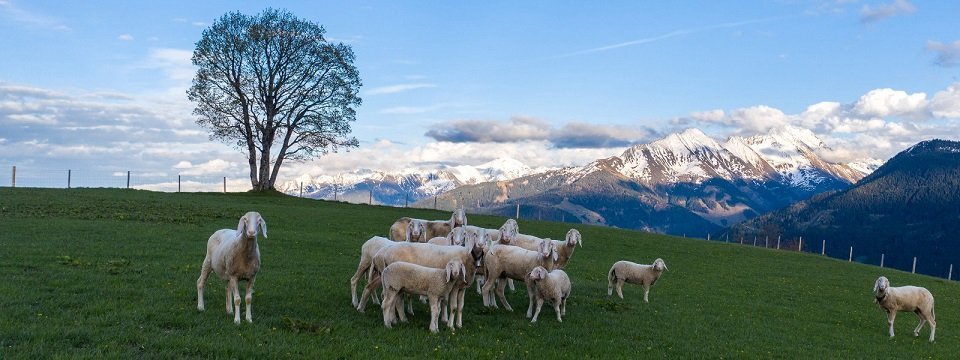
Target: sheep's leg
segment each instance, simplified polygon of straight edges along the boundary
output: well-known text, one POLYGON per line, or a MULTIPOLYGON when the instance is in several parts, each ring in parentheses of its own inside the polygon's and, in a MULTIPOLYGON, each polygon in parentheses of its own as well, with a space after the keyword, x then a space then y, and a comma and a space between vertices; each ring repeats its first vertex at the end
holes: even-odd
POLYGON ((562 322, 562 315, 561 306, 562 302, 561 298, 557 298, 553 300, 553 302, 554 308, 558 322, 562 322))
POLYGON ((618 295, 620 299, 623 299, 622 288, 625 281, 624 279, 617 279, 616 288, 617 295, 618 295))
POLYGON ((456 328, 462 328, 462 317, 466 288, 458 290, 457 303, 458 301, 457 308, 457 313, 456 328))
POLYGON ((375 292, 376 289, 380 287, 381 283, 381 278, 379 275, 375 275, 371 280, 365 287, 358 304, 357 309, 360 313, 364 312, 367 299, 370 297, 371 292, 375 292))
POLYGON ((484 305, 488 307, 497 307, 496 301, 493 297, 492 291, 494 286, 496 282, 496 278, 489 276, 491 274, 488 274, 483 285, 482 294, 484 305))
POLYGON ((406 296, 405 294, 405 302, 407 306, 407 311, 411 316, 415 315, 414 310, 414 302, 411 298, 411 295, 407 294, 406 296))
POLYGON ((934 342, 935 337, 936 323, 934 316, 934 315, 931 308, 931 313, 927 314, 927 313, 923 314, 926 316, 927 323, 930 325, 930 334, 928 340, 930 342, 934 342))
POLYGON ((649 284, 645 284, 643 285, 644 291, 644 302, 646 303, 650 302, 648 300, 648 296, 650 288, 650 286, 649 284))
POLYGON ((245 297, 246 308, 246 312, 245 316, 248 323, 252 323, 252 301, 253 289, 255 281, 255 276, 253 276, 248 280, 247 287, 245 297))
POLYGON ((394 310, 397 314, 400 322, 407 322, 407 318, 404 309, 404 304, 406 300, 406 294, 400 293, 395 295, 392 302, 394 310))
POLYGON ((355 274, 351 277, 350 281, 351 287, 351 299, 353 307, 357 308, 358 304, 358 300, 356 288, 360 278, 362 277, 363 273, 367 272, 369 267, 369 262, 362 258, 360 263, 355 274))
POLYGON ((230 287, 232 290, 233 295, 234 319, 234 323, 238 325, 240 324, 240 314, 241 298, 239 292, 239 286, 237 277, 231 277, 229 281, 230 283, 230 287))
POLYGON ((392 297, 392 293, 384 290, 383 299, 383 319, 385 327, 392 328, 392 324, 395 322, 394 315, 394 308, 391 303, 393 299, 392 297))
POLYGON ((440 310, 439 297, 433 296, 429 296, 430 314, 430 326, 429 328, 432 333, 438 333, 438 318, 440 310))
POLYGON ((515 292, 515 287, 513 279, 507 279, 508 285, 511 292, 515 292))
POLYGON ((917 326, 914 331, 914 337, 918 337, 923 326, 925 322, 925 319, 922 314, 920 310, 919 309, 915 311, 915 312, 919 320, 919 324, 917 326))
POLYGON ((206 257, 203 262, 201 271, 200 276, 197 281, 198 306, 197 304, 198 311, 205 311, 204 294, 205 284, 212 269, 211 268, 209 257, 206 257))
POLYGON ((894 338, 894 322, 896 315, 896 311, 894 311, 888 310, 888 316, 889 332, 890 338, 894 338))
POLYGON ((536 300, 536 304, 535 311, 532 318, 531 322, 533 323, 537 322, 538 316, 541 310, 544 299, 538 297, 536 300))
POLYGON ((482 295, 483 295, 481 288, 484 282, 484 279, 482 275, 478 275, 474 278, 476 278, 476 290, 477 294, 482 295))
POLYGON ((225 286, 225 295, 226 301, 225 299, 226 312, 231 315, 234 313, 233 308, 233 306, 231 298, 233 290, 231 287, 230 281, 228 280, 225 286))
POLYGON ((509 311, 513 311, 513 309, 509 303, 506 299, 504 292, 506 285, 506 281, 503 279, 499 279, 496 289, 496 294, 500 299, 503 304, 505 309, 509 311))
POLYGON ((561 315, 564 316, 567 314, 565 312, 566 308, 567 297, 562 297, 561 300, 561 315))
POLYGON ((526 318, 531 318, 533 314, 535 297, 535 286, 536 286, 534 282, 526 278, 525 282, 528 298, 528 309, 526 313, 526 318))

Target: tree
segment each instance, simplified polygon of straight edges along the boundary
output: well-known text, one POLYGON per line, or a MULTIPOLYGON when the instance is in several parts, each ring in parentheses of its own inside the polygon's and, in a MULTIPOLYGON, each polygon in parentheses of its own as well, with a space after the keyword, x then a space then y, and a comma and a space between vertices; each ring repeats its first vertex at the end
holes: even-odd
POLYGON ((304 160, 318 157, 331 151, 358 146, 356 138, 348 136, 351 131, 350 122, 355 121, 355 108, 362 103, 358 93, 361 83, 351 47, 345 44, 328 42, 324 37, 325 29, 320 25, 296 17, 291 13, 283 10, 267 9, 254 17, 235 12, 227 13, 204 30, 193 54, 192 62, 198 69, 188 93, 189 99, 197 104, 193 112, 198 117, 197 124, 212 131, 210 137, 236 146, 248 156, 251 184, 255 192, 273 190, 278 172, 284 160, 304 160), (274 146, 280 147, 274 154, 274 146))

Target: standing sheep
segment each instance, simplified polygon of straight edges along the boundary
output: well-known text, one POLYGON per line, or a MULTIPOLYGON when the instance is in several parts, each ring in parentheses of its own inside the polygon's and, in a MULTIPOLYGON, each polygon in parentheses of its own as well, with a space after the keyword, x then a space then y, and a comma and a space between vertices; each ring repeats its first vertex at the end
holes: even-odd
POLYGON ((453 228, 467 225, 467 219, 465 211, 461 206, 453 211, 450 220, 440 220, 432 221, 403 217, 394 222, 390 227, 389 236, 390 240, 399 241, 404 240, 407 232, 407 228, 412 220, 418 220, 423 224, 425 235, 421 237, 421 242, 425 242, 435 237, 446 236, 453 228))
POLYGON ((664 271, 668 270, 663 259, 657 258, 652 265, 642 265, 627 261, 617 261, 611 268, 608 273, 608 296, 612 295, 613 288, 615 287, 619 297, 623 300, 622 287, 623 283, 639 284, 643 286, 644 290, 644 302, 648 302, 648 297, 649 291, 664 271))
MULTIPOLYGON (((509 245, 494 245, 489 250, 484 263, 486 271, 485 277, 486 281, 482 289, 483 300, 485 306, 497 307, 493 292, 493 286, 497 284, 496 293, 508 311, 514 311, 504 296, 505 281, 494 281, 509 278, 525 281, 527 274, 538 265, 548 269, 552 269, 557 258, 557 254, 553 249, 552 243, 548 241, 540 241, 537 252, 509 245)), ((533 290, 528 283, 527 290, 528 298, 533 299, 533 290)))
POLYGON ((567 233, 564 241, 552 240, 552 242, 558 254, 558 258, 556 264, 556 269, 564 269, 567 263, 571 257, 577 245, 582 246, 582 240, 580 232, 575 229, 570 229, 567 233))
MULTIPOLYGON (((362 245, 360 261, 356 271, 350 281, 351 285, 351 294, 352 304, 355 309, 358 305, 358 301, 356 289, 360 278, 367 272, 372 265, 373 257, 380 249, 395 244, 393 241, 383 237, 375 236, 368 240, 362 245)), ((374 293, 374 302, 376 302, 376 296, 374 293)))
MULTIPOLYGON (((394 262, 384 268, 381 275, 384 299, 383 304, 383 314, 385 327, 390 328, 396 321, 395 316, 399 315, 400 321, 406 322, 406 318, 401 304, 398 304, 398 295, 402 293, 427 296, 431 311, 429 328, 431 332, 438 333, 438 321, 441 299, 450 297, 450 293, 462 278, 462 283, 466 283, 467 271, 465 265, 458 259, 451 259, 442 270, 405 262, 394 262)), ((453 322, 449 321, 447 326, 453 329, 453 322)))
POLYGON ((247 280, 247 285, 245 297, 246 307, 245 319, 252 324, 252 296, 256 275, 260 268, 261 262, 257 239, 257 233, 261 231, 266 239, 267 235, 267 226, 265 221, 258 212, 249 212, 240 218, 237 229, 221 229, 212 234, 208 239, 206 255, 203 261, 200 276, 197 281, 198 303, 198 311, 205 311, 204 298, 205 283, 211 271, 216 272, 219 277, 226 281, 226 310, 228 314, 234 314, 234 324, 240 324, 240 297, 238 288, 240 280, 247 280), (233 303, 229 300, 232 292, 233 303))
POLYGON ((934 297, 928 290, 922 287, 911 286, 891 287, 889 281, 886 277, 882 276, 875 281, 874 291, 875 299, 878 306, 887 312, 890 339, 894 337, 894 320, 898 311, 907 311, 916 313, 920 321, 914 332, 914 337, 919 336, 921 330, 925 323, 929 323, 930 327, 930 333, 928 341, 933 342, 935 338, 936 323, 934 309, 934 297))
POLYGON ((447 236, 441 237, 435 237, 426 242, 432 244, 438 245, 457 246, 464 246, 464 241, 465 237, 464 232, 464 227, 455 227, 447 236))
MULTIPOLYGON (((537 266, 527 276, 527 280, 531 282, 535 285, 535 299, 536 303, 535 312, 533 312, 531 322, 536 322, 545 299, 549 299, 553 303, 558 322, 562 322, 561 316, 565 316, 566 304, 572 288, 569 277, 563 270, 557 269, 548 272, 544 267, 537 266)), ((532 309, 528 307, 527 317, 530 318, 532 309)), ((533 303, 531 300, 531 307, 533 303)))

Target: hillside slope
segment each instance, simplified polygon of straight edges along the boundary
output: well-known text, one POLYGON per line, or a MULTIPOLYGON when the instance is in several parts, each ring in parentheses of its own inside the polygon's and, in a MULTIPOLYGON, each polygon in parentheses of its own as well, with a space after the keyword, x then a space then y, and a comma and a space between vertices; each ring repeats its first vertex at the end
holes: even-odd
POLYGON ((939 140, 932 140, 919 143, 895 156, 884 165, 849 189, 818 195, 811 199, 741 224, 731 229, 734 237, 744 234, 749 238, 755 234, 793 238, 801 236, 814 240, 818 251, 822 240, 827 240, 827 254, 846 258, 851 245, 858 261, 879 265, 883 253, 885 265, 906 270, 911 270, 914 256, 918 257, 917 272, 945 277, 951 263, 960 266, 960 191, 960 142, 939 140))
MULTIPOLYGON (((430 219, 449 216, 445 212, 346 204, 255 194, 171 194, 111 189, 0 189, 0 292, 1 296, 0 358, 385 358, 408 357, 473 358, 700 358, 950 358, 960 351, 960 333, 948 330, 960 321, 960 290, 954 282, 811 255, 580 225, 585 247, 577 249, 567 269, 574 286, 563 323, 556 323, 551 309, 545 308, 537 325, 524 318, 525 292, 507 294, 517 312, 484 309, 476 292, 467 292, 463 329, 453 332, 446 329, 435 335, 427 331, 426 309, 420 303, 410 323, 387 330, 375 305, 362 314, 350 309, 349 280, 355 270, 361 243, 372 235, 383 235, 394 219, 405 214, 430 219), (234 227, 241 213, 257 209, 268 222, 270 236, 259 240, 264 265, 257 279, 252 323, 235 326, 222 309, 223 282, 212 276, 206 289, 207 312, 197 313, 195 285, 208 236, 217 229, 234 227), (934 345, 910 336, 916 320, 907 313, 897 319, 895 340, 887 339, 885 317, 873 303, 871 288, 878 275, 888 276, 895 285, 923 285, 935 293, 937 321, 942 325, 934 345), (642 288, 625 286, 625 301, 606 297, 606 272, 614 261, 625 259, 647 263, 658 257, 665 259, 669 269, 651 290, 650 303, 642 302, 642 288)), ((560 239, 571 225, 521 220, 521 231, 560 239)), ((497 227, 504 219, 470 214, 470 224, 497 227)))

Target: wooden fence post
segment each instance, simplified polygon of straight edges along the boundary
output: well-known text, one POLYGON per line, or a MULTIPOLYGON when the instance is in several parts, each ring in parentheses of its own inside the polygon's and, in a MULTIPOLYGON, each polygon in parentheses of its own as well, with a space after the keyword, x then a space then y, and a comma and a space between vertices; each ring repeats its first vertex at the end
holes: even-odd
POLYGON ((303 183, 301 180, 300 184, 299 193, 299 197, 302 198, 303 196, 303 183))
POLYGON ((72 188, 71 187, 72 170, 68 169, 68 189, 72 188))
POLYGON ((126 188, 129 189, 130 187, 130 177, 131 171, 127 171, 127 179, 126 188))
POLYGON ((769 246, 769 236, 768 234, 765 238, 765 248, 768 248, 769 246))
POLYGON ((223 192, 226 193, 226 177, 223 177, 223 192))
POLYGON ((777 247, 778 251, 780 249, 781 237, 782 236, 778 235, 777 242, 777 247))
POLYGON ((12 187, 16 188, 16 166, 13 166, 12 171, 12 187))
POLYGON ((754 236, 753 246, 756 246, 757 238, 758 237, 754 236))
POLYGON ((884 267, 885 253, 882 253, 881 257, 881 261, 880 266, 882 268, 884 267))
POLYGON ((517 221, 521 218, 519 217, 520 213, 520 203, 517 203, 516 210, 516 215, 515 217, 517 221))
POLYGON ((850 249, 849 253, 848 262, 852 262, 852 256, 853 246, 851 246, 850 249))
POLYGON ((950 264, 948 275, 948 280, 952 280, 952 272, 953 264, 950 264))
POLYGON ((917 261, 917 257, 914 257, 913 260, 912 271, 910 272, 915 273, 916 265, 917 261))
POLYGON ((707 237, 707 241, 710 241, 710 235, 708 232, 707 237))
POLYGON ((822 248, 821 255, 825 255, 825 240, 826 239, 822 240, 822 248))
POLYGON ((802 252, 802 236, 800 236, 799 239, 798 251, 802 252))
POLYGON ((176 192, 180 193, 181 191, 181 175, 178 174, 178 191, 176 192))
POLYGON ((372 205, 372 188, 370 189, 368 189, 369 198, 368 200, 368 204, 371 205, 372 205))

